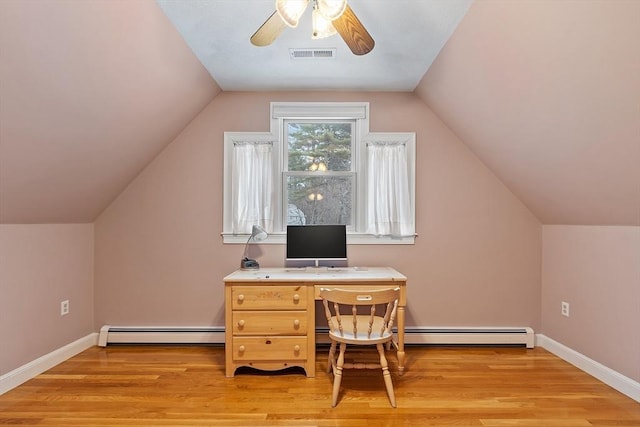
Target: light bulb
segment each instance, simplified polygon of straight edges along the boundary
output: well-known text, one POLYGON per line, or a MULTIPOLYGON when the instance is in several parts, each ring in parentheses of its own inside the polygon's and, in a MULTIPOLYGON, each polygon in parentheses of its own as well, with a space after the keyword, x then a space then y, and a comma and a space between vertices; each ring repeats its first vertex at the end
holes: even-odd
POLYGON ((344 12, 346 8, 347 4, 347 0, 317 0, 318 9, 321 14, 327 19, 331 21, 339 18, 344 12))
POLYGON ((328 37, 333 35, 337 33, 337 32, 331 21, 327 19, 324 15, 323 16, 315 6, 312 13, 312 22, 313 26, 312 39, 319 39, 328 37))
POLYGON ((310 0, 276 0, 276 9, 279 15, 285 23, 287 25, 293 28, 297 27, 299 22, 300 18, 304 12, 310 0))

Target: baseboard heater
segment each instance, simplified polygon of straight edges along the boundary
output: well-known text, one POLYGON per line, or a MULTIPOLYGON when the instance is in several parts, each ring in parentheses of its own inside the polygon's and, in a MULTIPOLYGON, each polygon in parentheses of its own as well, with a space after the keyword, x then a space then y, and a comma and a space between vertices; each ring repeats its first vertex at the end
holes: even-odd
MULTIPOLYGON (((530 348, 534 348, 534 331, 528 327, 455 327, 447 328, 411 327, 405 329, 405 344, 446 345, 522 345, 530 348)), ((122 327, 105 325, 101 329, 99 334, 98 345, 103 347, 109 344, 224 344, 225 340, 224 327, 122 327)), ((323 344, 328 344, 328 328, 316 328, 316 343, 323 344)))
POLYGON ((98 345, 103 347, 109 344, 224 344, 225 340, 225 333, 223 327, 122 327, 105 325, 101 328, 98 339, 98 345))
MULTIPOLYGON (((526 327, 469 327, 461 328, 457 327, 445 328, 417 327, 410 327, 405 329, 405 344, 410 345, 518 345, 533 348, 535 344, 535 335, 533 329, 526 327)), ((328 328, 316 328, 316 342, 320 344, 329 344, 328 328)))
POLYGON ((413 327, 405 329, 405 344, 412 344, 453 345, 522 345, 528 348, 534 348, 535 342, 535 335, 533 329, 529 327, 457 327, 445 328, 413 327))

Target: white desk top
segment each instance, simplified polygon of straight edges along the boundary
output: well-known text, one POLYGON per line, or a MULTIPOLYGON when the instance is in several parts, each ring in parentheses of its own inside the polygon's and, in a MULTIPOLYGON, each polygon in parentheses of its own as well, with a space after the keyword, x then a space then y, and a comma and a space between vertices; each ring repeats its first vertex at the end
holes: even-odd
POLYGON ((317 282, 336 282, 347 281, 351 282, 364 281, 406 281, 407 277, 390 267, 344 267, 338 268, 316 267, 308 267, 306 268, 261 268, 257 270, 237 270, 224 278, 225 282, 249 281, 254 282, 276 281, 281 282, 306 282, 310 281, 317 282))

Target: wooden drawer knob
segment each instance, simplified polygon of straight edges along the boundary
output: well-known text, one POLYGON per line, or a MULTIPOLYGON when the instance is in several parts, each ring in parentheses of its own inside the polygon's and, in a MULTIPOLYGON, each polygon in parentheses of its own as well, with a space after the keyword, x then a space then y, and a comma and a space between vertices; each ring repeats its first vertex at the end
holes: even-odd
POLYGON ((293 323, 293 324, 295 328, 299 328, 300 324, 300 320, 296 319, 295 319, 293 323))
POLYGON ((239 294, 237 298, 238 301, 240 302, 244 301, 245 296, 243 294, 239 294))
POLYGON ((293 298, 294 302, 298 302, 300 301, 300 297, 299 294, 294 294, 293 298))
POLYGON ((294 348, 294 352, 296 352, 296 353, 300 351, 300 347, 299 345, 295 345, 294 348))
POLYGON ((245 325, 245 321, 243 320, 239 320, 237 324, 238 324, 238 327, 243 327, 245 325))
POLYGON ((240 353, 243 353, 245 351, 245 347, 244 345, 240 345, 238 349, 240 353))

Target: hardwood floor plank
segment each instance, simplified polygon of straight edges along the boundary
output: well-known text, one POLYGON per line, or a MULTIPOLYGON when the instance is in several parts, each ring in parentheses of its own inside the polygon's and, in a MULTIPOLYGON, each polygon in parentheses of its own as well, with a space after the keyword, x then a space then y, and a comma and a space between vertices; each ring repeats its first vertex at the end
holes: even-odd
MULTIPOLYGON (((398 375, 396 358, 390 353, 389 359, 398 407, 394 409, 389 406, 381 373, 377 370, 349 370, 344 373, 338 407, 331 408, 332 375, 325 373, 327 348, 319 348, 316 359, 316 378, 306 378, 300 369, 291 369, 285 372, 263 372, 242 369, 234 378, 225 378, 224 348, 205 346, 113 346, 105 348, 92 348, 55 367, 0 397, 0 424, 67 426, 372 426, 380 425, 463 426, 501 427, 506 426, 559 426, 640 427, 640 403, 634 401, 542 349, 459 347, 408 347, 405 375, 398 375)), ((355 356, 366 359, 369 354, 363 353, 355 356)))

